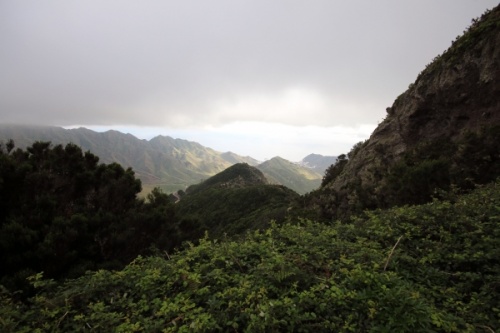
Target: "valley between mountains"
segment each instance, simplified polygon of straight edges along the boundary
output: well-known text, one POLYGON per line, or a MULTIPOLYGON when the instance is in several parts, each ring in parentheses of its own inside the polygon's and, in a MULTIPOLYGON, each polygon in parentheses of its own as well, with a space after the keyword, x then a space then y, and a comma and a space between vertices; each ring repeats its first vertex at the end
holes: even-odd
POLYGON ((367 140, 354 145, 350 151, 335 158, 310 155, 298 164, 277 157, 263 163, 231 153, 220 153, 196 143, 161 136, 148 141, 113 131, 99 133, 81 129, 0 126, 0 311, 0 332, 383 332, 494 333, 500 330, 500 5, 474 20, 446 51, 431 61, 387 110, 387 115, 367 140), (142 183, 146 188, 156 186, 143 198, 138 196, 142 183), (168 190, 177 191, 177 197, 167 195, 168 190))
POLYGON ((304 194, 318 188, 326 168, 336 161, 336 156, 324 156, 312 153, 299 162, 292 162, 278 157, 262 162, 248 156, 241 156, 232 152, 219 152, 195 142, 163 136, 158 136, 150 140, 141 140, 130 134, 126 134, 112 130, 102 133, 83 128, 71 129, 66 129, 59 127, 10 125, 0 124, 0 141, 5 141, 12 139, 17 147, 25 148, 37 141, 48 141, 55 145, 73 143, 79 146, 85 151, 89 151, 98 156, 103 163, 118 163, 126 168, 131 167, 142 182, 143 190, 141 195, 146 196, 156 186, 168 193, 184 190, 189 186, 200 182, 216 174, 237 163, 246 163, 257 168, 263 172, 268 180, 272 183, 286 186, 300 194, 304 194))

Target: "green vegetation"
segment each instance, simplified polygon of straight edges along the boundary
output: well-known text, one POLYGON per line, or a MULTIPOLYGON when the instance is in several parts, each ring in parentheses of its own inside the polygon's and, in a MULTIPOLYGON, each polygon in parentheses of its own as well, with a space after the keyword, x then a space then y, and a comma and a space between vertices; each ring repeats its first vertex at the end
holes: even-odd
MULTIPOLYGON (((111 130, 103 133, 95 132, 84 128, 72 129, 65 129, 57 127, 45 127, 4 125, 0 124, 0 140, 13 139, 18 147, 25 149, 30 146, 36 141, 45 141, 65 145, 69 142, 79 146, 85 151, 89 150, 106 164, 117 163, 125 167, 131 167, 144 186, 141 196, 145 197, 154 187, 159 187, 167 194, 187 187, 222 171, 233 164, 225 159, 220 153, 197 143, 165 136, 158 136, 148 141, 139 139, 130 134, 126 134, 111 130)), ((241 158, 235 154, 234 159, 241 158)))
MULTIPOLYGON (((0 331, 5 332, 69 332, 74 331, 159 332, 223 331, 272 332, 490 332, 500 327, 500 298, 498 294, 500 269, 500 180, 465 194, 441 192, 440 198, 426 204, 371 211, 339 222, 321 223, 307 219, 290 217, 302 214, 294 205, 307 199, 284 187, 266 184, 261 172, 245 164, 239 164, 187 191, 176 205, 158 189, 154 189, 146 200, 136 199, 141 186, 130 169, 125 170, 116 164, 99 164, 95 156, 73 145, 51 147, 49 143, 36 143, 25 151, 13 149, 13 142, 8 142, 0 153, 2 277, 0 292, 0 331), (190 240, 183 250, 172 250, 186 240, 190 240)), ((438 152, 453 151, 456 158, 447 166, 450 180, 461 174, 477 175, 487 182, 497 171, 496 151, 488 144, 472 151, 476 142, 496 142, 496 130, 471 135, 457 148, 453 145, 424 147, 416 154, 408 155, 404 162, 411 171, 402 171, 402 176, 440 167, 438 152)), ((331 167, 330 176, 341 173, 339 165, 347 158, 340 155, 337 164, 331 167)))
POLYGON ((147 203, 136 198, 141 189, 140 181, 136 179, 131 169, 124 170, 119 164, 98 164, 98 158, 89 152, 84 153, 74 144, 51 146, 46 142, 37 142, 26 150, 14 149, 11 141, 4 150, 0 146, 0 267, 0 284, 13 290, 26 289, 26 277, 44 270, 45 277, 57 279, 80 276, 87 270, 102 268, 120 268, 140 254, 147 254, 152 246, 170 249, 180 244, 173 206, 166 195, 157 190, 152 192, 147 203))
MULTIPOLYGON (((100 164, 97 157, 73 144, 51 146, 49 142, 37 142, 23 150, 14 148, 13 140, 0 145, 0 332, 449 332, 499 332, 500 323, 500 126, 491 113, 498 104, 484 87, 491 87, 493 80, 473 92, 484 108, 474 109, 472 102, 465 106, 474 111, 460 110, 458 123, 437 114, 453 128, 440 136, 432 125, 430 135, 418 130, 432 118, 425 115, 443 104, 433 93, 431 103, 408 119, 406 131, 398 134, 399 141, 370 141, 356 145, 326 170, 320 189, 302 196, 283 186, 269 185, 262 172, 246 164, 237 164, 199 184, 169 196, 156 187, 144 198, 140 199, 141 183, 132 171, 117 164, 100 164), (386 154, 393 144, 398 150, 386 154), (367 165, 352 165, 356 159, 367 165)), ((489 35, 491 27, 497 29, 500 6, 476 23, 456 46, 457 53, 476 37, 475 29, 489 35)), ((183 164, 205 170, 214 165, 203 161, 203 146, 182 157, 183 164)), ((182 140, 167 149, 163 143, 169 137, 151 140, 165 149, 164 154, 182 155, 182 146, 192 145, 182 140)), ((289 178, 296 174, 282 159, 273 159, 266 166, 290 171, 289 178)), ((389 110, 388 121, 398 115, 396 110, 389 110)), ((112 154, 122 154, 123 145, 112 154)), ((154 167, 153 160, 141 159, 154 167)), ((229 153, 225 159, 238 159, 229 153)))
MULTIPOLYGON (((305 209, 311 211, 316 211, 316 217, 328 220, 335 219, 345 219, 352 215, 361 214, 365 209, 386 208, 408 204, 421 204, 431 201, 433 197, 438 196, 439 191, 446 191, 455 188, 465 191, 472 189, 477 184, 487 184, 500 176, 500 126, 494 125, 474 132, 470 131, 455 141, 450 141, 443 138, 425 141, 406 151, 396 163, 391 164, 387 163, 373 164, 370 171, 373 182, 362 185, 359 179, 351 179, 345 187, 339 191, 332 190, 329 185, 335 181, 343 172, 348 162, 346 155, 340 155, 336 163, 327 169, 320 189, 305 196, 305 209)), ((356 144, 348 155, 352 158, 363 144, 356 144)), ((377 146, 378 152, 383 160, 385 154, 383 146, 377 146)))
POLYGON ((321 181, 321 175, 312 169, 291 162, 279 157, 275 157, 257 166, 258 169, 261 170, 272 183, 284 185, 300 194, 304 194, 319 188, 321 181))
POLYGON ((299 197, 296 193, 282 186, 264 185, 267 181, 260 171, 245 164, 238 164, 192 188, 179 204, 175 205, 165 193, 155 187, 145 199, 136 198, 142 187, 130 168, 125 170, 118 164, 98 164, 98 158, 89 152, 83 153, 79 147, 73 144, 52 146, 47 142, 37 142, 25 151, 20 149, 14 150, 14 143, 10 140, 4 148, 0 146, 0 262, 2 269, 0 276, 0 284, 11 290, 22 290, 20 297, 24 298, 32 292, 26 281, 29 276, 43 271, 45 277, 59 280, 81 276, 86 270, 109 269, 119 269, 141 254, 147 255, 159 250, 170 252, 187 240, 195 241, 208 230, 215 236, 242 234, 247 230, 265 227, 272 220, 284 221, 290 203, 299 197))
POLYGON ((205 231, 209 230, 211 237, 221 237, 225 235, 237 235, 249 230, 268 227, 270 220, 281 222, 286 218, 291 202, 297 200, 299 196, 293 191, 283 186, 267 184, 267 181, 261 171, 244 163, 239 163, 197 185, 190 186, 181 200, 176 206, 183 230, 190 230, 187 238, 193 240, 202 237, 205 231))
POLYGON ((244 187, 228 188, 211 187, 205 190, 184 196, 177 205, 177 213, 181 220, 182 230, 190 230, 188 239, 197 239, 204 235, 205 230, 209 230, 210 236, 219 237, 225 234, 230 235, 241 234, 248 230, 268 227, 270 221, 284 221, 291 203, 299 197, 295 192, 283 186, 277 185, 249 185, 244 187))
POLYGON ((500 327, 500 299, 498 295, 500 268, 500 183, 496 182, 466 195, 418 206, 396 208, 384 211, 375 211, 346 223, 326 225, 304 220, 249 233, 242 241, 220 241, 203 238, 198 245, 165 257, 138 258, 121 271, 98 271, 58 285, 38 274, 30 279, 39 292, 26 303, 17 302, 9 293, 2 293, 0 313, 2 332, 68 331, 167 332, 240 331, 253 332, 492 332, 500 327))
POLYGON ((213 176, 206 180, 198 184, 190 186, 186 191, 188 193, 193 194, 207 189, 213 187, 220 187, 227 188, 242 187, 248 185, 252 185, 267 184, 268 182, 262 172, 255 168, 245 163, 238 163, 213 176))
POLYGON ((344 154, 340 154, 342 155, 339 155, 336 162, 326 169, 324 177, 323 177, 321 185, 322 187, 335 180, 342 172, 344 168, 347 163, 346 155, 344 154))
POLYGON ((422 143, 406 153, 400 161, 393 166, 388 172, 385 185, 380 191, 383 195, 383 201, 379 202, 379 207, 389 207, 395 205, 424 203, 430 201, 436 193, 436 189, 446 190, 455 187, 466 190, 473 188, 475 184, 485 184, 490 182, 500 175, 500 149, 498 145, 500 138, 500 126, 493 126, 477 132, 467 132, 460 141, 450 142, 440 139, 422 143))

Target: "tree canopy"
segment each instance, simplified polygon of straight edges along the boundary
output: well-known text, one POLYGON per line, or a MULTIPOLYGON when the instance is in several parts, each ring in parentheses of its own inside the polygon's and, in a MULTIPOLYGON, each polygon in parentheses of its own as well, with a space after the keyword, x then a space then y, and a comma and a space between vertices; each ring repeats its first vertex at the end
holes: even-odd
POLYGON ((98 158, 89 152, 84 152, 74 144, 51 146, 50 142, 37 142, 25 150, 14 150, 11 141, 0 152, 0 262, 1 270, 0 283, 11 288, 22 288, 28 276, 43 270, 45 276, 55 279, 80 276, 87 270, 103 267, 120 268, 138 255, 147 253, 149 248, 154 245, 169 249, 178 244, 177 227, 173 206, 166 195, 157 190, 152 192, 147 203, 136 196, 141 190, 141 184, 131 169, 125 169, 115 163, 107 165, 98 163, 98 158))

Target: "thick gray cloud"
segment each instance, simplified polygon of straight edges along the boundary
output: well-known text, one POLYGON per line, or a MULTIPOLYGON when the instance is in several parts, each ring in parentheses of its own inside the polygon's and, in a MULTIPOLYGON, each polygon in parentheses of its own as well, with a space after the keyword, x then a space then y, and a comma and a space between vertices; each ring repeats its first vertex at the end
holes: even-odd
POLYGON ((385 109, 408 85, 432 58, 446 49, 454 38, 463 31, 473 18, 496 5, 497 1, 444 0, 404 1, 391 0, 371 1, 292 1, 240 1, 236 0, 206 1, 121 0, 117 1, 84 0, 34 1, 5 0, 0 2, 0 121, 60 125, 126 125, 179 127, 206 125, 217 126, 237 121, 261 121, 295 125, 328 126, 376 123, 384 115, 385 109))

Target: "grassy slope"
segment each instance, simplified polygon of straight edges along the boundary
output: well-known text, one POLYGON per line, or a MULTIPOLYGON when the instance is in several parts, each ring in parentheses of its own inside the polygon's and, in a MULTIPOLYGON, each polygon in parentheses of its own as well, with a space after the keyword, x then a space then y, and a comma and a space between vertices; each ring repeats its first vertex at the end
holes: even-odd
POLYGON ((198 182, 226 169, 232 164, 221 157, 220 153, 196 143, 164 136, 156 137, 149 141, 138 139, 130 134, 126 134, 115 131, 100 133, 83 128, 67 130, 59 127, 16 126, 0 125, 0 141, 12 138, 17 147, 24 148, 31 145, 35 140, 44 141, 50 141, 55 144, 72 142, 100 157, 100 162, 107 163, 117 162, 125 167, 132 167, 136 174, 141 180, 146 190, 158 186, 166 192, 173 192, 198 182))
POLYGON ((318 188, 321 183, 322 175, 310 169, 288 161, 279 157, 275 157, 257 166, 257 168, 263 172, 270 181, 286 186, 300 194, 304 194, 318 188))

